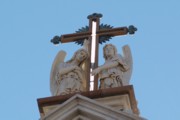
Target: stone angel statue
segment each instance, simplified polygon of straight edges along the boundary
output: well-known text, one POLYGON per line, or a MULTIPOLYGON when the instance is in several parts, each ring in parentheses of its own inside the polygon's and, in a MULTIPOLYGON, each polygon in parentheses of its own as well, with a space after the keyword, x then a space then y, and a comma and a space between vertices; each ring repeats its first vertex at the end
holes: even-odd
POLYGON ((83 48, 76 51, 71 59, 66 62, 64 62, 64 59, 66 55, 66 52, 64 51, 59 51, 53 63, 51 71, 50 80, 50 89, 51 93, 53 96, 60 95, 64 95, 76 92, 80 92, 85 90, 86 83, 85 80, 85 76, 84 72, 83 67, 82 68, 84 62, 88 57, 88 51, 85 49, 83 48))
POLYGON ((106 88, 110 88, 122 86, 128 85, 131 77, 132 71, 133 62, 132 61, 132 57, 130 49, 128 45, 123 46, 123 56, 117 53, 117 50, 115 46, 111 44, 106 44, 103 48, 103 54, 105 59, 105 63, 101 66, 100 66, 92 71, 92 75, 94 75, 98 74, 100 80, 100 84, 99 88, 102 89, 106 88))

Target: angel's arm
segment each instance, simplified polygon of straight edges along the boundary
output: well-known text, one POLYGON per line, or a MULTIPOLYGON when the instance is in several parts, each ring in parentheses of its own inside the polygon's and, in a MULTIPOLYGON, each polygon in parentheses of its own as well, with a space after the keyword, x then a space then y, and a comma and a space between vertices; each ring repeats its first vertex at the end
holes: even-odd
POLYGON ((122 68, 122 71, 127 71, 129 69, 128 65, 119 58, 119 59, 109 62, 101 66, 100 66, 92 71, 92 74, 95 75, 99 73, 104 70, 105 70, 109 68, 113 68, 119 66, 122 68))
POLYGON ((101 66, 100 66, 92 71, 92 74, 95 75, 106 69, 115 67, 119 65, 120 64, 116 61, 112 61, 112 62, 107 63, 101 66))
POLYGON ((60 70, 58 72, 60 76, 67 73, 77 69, 77 70, 80 69, 78 66, 68 66, 70 67, 60 68, 60 70))

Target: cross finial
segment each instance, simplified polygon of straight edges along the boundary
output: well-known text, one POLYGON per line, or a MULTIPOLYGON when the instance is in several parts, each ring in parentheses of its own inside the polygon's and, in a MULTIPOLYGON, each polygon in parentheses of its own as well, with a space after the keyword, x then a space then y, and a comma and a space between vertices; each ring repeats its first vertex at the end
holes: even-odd
POLYGON ((93 21, 97 19, 98 18, 104 17, 103 16, 103 15, 99 13, 94 13, 92 14, 87 16, 88 19, 92 19, 93 21))

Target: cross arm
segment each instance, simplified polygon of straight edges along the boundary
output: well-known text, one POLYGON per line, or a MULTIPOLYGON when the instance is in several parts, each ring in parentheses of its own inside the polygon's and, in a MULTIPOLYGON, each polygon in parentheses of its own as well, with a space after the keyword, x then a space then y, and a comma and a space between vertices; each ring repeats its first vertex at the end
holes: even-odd
POLYGON ((129 33, 130 34, 134 34, 135 32, 136 30, 137 32, 137 28, 132 25, 131 24, 128 28, 126 27, 120 27, 109 29, 102 29, 97 31, 97 34, 100 36, 106 36, 104 35, 113 36, 111 37, 121 35, 125 35, 129 33))
POLYGON ((89 37, 90 35, 91 37, 91 32, 82 32, 84 33, 79 33, 69 34, 61 35, 61 43, 73 42, 79 40, 80 39, 84 39, 89 37))
POLYGON ((102 36, 106 35, 113 36, 123 35, 128 34, 128 28, 126 27, 117 27, 119 28, 108 29, 104 29, 97 31, 97 35, 102 36))
POLYGON ((79 40, 80 39, 86 39, 90 36, 91 36, 92 33, 88 31, 88 32, 79 33, 75 33, 62 35, 59 37, 60 36, 55 36, 52 40, 51 38, 51 42, 55 44, 59 44, 59 42, 63 43, 74 42, 79 40))

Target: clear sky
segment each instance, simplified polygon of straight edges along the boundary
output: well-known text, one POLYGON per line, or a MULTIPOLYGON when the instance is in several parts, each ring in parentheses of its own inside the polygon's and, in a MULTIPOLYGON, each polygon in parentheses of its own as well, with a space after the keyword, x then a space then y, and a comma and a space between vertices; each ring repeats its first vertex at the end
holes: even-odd
MULTIPOLYGON (((66 60, 70 59, 74 51, 81 47, 73 43, 61 44, 58 46, 54 46, 50 41, 50 39, 57 35, 72 33, 82 27, 88 25, 88 21, 87 16, 95 12, 104 14, 100 23, 109 24, 115 27, 134 25, 138 28, 138 30, 135 35, 130 35, 119 37, 114 37, 109 43, 115 44, 117 47, 120 54, 121 52, 121 47, 127 43, 131 48, 133 56, 134 67, 131 82, 134 86, 136 98, 138 102, 138 106, 142 116, 150 120, 176 120, 180 119, 180 86, 180 74, 179 70, 180 66, 180 15, 179 0, 153 0, 149 1, 139 0, 134 1, 130 0, 123 1, 121 0, 100 0, 96 1, 90 0, 6 0, 0 0, 0 107, 0 120, 39 120, 39 113, 36 99, 50 96, 49 83, 50 71, 53 60, 59 50, 64 50, 68 53, 66 60)), ((102 44, 100 47, 100 60, 99 65, 103 64, 104 60, 102 57, 102 44)))

